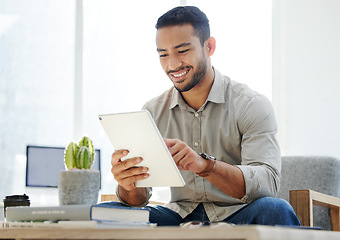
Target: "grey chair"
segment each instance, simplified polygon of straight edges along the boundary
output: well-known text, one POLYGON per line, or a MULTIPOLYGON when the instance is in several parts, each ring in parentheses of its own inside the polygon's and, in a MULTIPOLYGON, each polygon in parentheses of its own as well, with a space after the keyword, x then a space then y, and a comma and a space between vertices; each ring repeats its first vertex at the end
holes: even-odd
POLYGON ((332 157, 320 156, 282 156, 282 177, 280 190, 277 196, 290 202, 303 226, 318 226, 325 230, 329 230, 340 231, 340 215, 339 211, 340 205, 340 160, 332 157))

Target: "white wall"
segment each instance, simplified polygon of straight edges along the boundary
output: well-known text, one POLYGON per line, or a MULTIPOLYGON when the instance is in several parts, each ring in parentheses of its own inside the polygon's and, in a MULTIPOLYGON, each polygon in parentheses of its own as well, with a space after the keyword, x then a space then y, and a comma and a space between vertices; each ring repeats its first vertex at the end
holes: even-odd
POLYGON ((324 155, 340 157, 340 96, 339 92, 340 88, 340 0, 273 0, 273 102, 277 115, 279 127, 279 138, 282 150, 282 155, 324 155))

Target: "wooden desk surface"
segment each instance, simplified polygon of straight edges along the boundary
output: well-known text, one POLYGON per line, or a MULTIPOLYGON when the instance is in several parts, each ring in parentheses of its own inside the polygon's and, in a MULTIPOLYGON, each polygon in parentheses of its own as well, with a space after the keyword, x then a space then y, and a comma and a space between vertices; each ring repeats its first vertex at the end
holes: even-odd
POLYGON ((44 228, 38 229, 0 229, 0 239, 146 239, 185 239, 189 240, 196 239, 224 239, 229 240, 233 239, 256 240, 282 240, 286 239, 293 240, 308 240, 315 239, 340 240, 340 232, 323 231, 276 227, 264 226, 257 226, 241 226, 216 228, 204 227, 194 229, 174 227, 162 227, 142 229, 58 229, 48 229, 44 228))

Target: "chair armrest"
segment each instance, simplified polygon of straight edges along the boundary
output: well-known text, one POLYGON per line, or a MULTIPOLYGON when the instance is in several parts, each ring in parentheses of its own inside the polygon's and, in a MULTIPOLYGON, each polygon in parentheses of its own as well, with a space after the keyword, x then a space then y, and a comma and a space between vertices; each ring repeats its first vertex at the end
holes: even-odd
MULTIPOLYGON (((102 194, 101 197, 101 202, 108 201, 115 201, 119 202, 119 200, 115 194, 102 194)), ((162 205, 166 204, 164 202, 154 201, 150 201, 149 204, 154 205, 162 205)))
POLYGON ((323 207, 330 208, 331 222, 333 232, 334 231, 340 231, 340 211, 339 213, 340 205, 340 198, 338 198, 325 194, 310 190, 290 190, 289 196, 290 203, 294 209, 303 227, 304 226, 313 226, 313 205, 321 206, 323 207))

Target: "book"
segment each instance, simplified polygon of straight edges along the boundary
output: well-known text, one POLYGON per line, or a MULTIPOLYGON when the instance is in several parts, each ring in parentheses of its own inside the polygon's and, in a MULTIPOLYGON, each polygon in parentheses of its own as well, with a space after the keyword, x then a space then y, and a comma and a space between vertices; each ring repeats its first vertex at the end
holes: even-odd
POLYGON ((148 208, 130 207, 118 202, 115 202, 105 202, 93 205, 72 205, 50 206, 43 206, 29 207, 31 206, 9 207, 6 210, 6 221, 77 221, 84 221, 88 220, 103 221, 111 221, 130 222, 145 223, 149 222, 149 216, 150 212, 148 208))
POLYGON ((124 228, 147 228, 154 227, 157 225, 149 223, 127 222, 105 221, 95 221, 92 220, 88 221, 63 221, 53 222, 49 221, 41 222, 8 222, 0 221, 0 229, 25 228, 25 229, 38 228, 60 228, 77 229, 81 228, 90 229, 88 228, 95 229, 101 229, 124 228))

